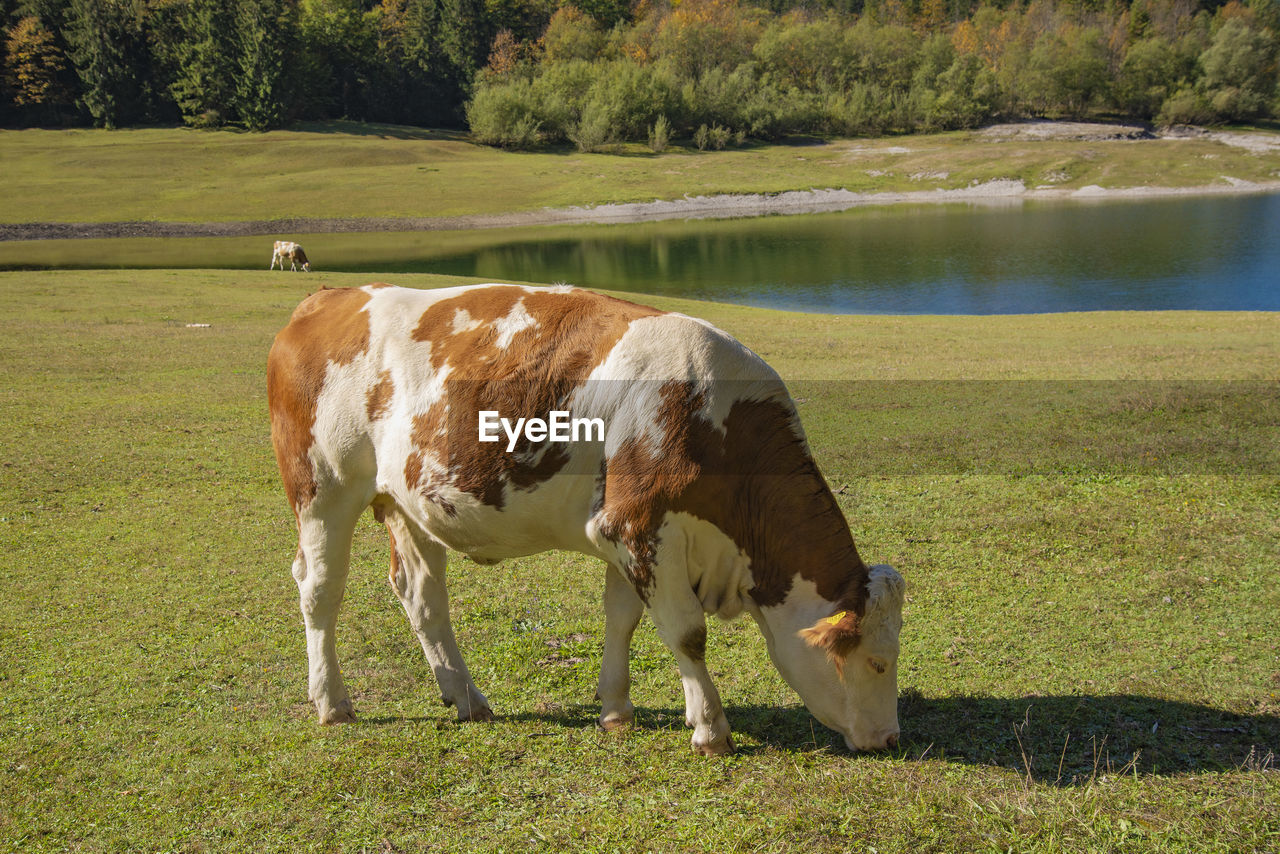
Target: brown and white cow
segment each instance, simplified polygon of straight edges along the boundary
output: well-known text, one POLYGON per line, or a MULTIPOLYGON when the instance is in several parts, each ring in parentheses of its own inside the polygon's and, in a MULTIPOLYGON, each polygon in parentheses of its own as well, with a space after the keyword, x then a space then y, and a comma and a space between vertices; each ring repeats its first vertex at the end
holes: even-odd
POLYGON ((276 338, 269 357, 268 385, 273 441, 287 495, 297 516, 301 540, 293 566, 306 628, 312 698, 323 724, 354 719, 336 655, 335 631, 357 518, 369 506, 391 534, 390 579, 426 654, 446 703, 456 706, 460 720, 491 720, 493 711, 469 675, 451 628, 445 583, 446 547, 484 564, 553 549, 574 550, 606 562, 604 651, 598 690, 602 726, 612 729, 632 722, 627 649, 646 608, 680 667, 694 748, 710 755, 731 750, 730 728, 705 663, 705 615, 751 613, 763 632, 774 664, 819 720, 842 733, 853 750, 893 746, 898 736, 896 676, 904 581, 891 567, 864 565, 842 514, 808 449, 793 403, 778 375, 749 349, 703 321, 575 289, 487 285, 425 291, 378 285, 322 291, 305 299, 276 338), (605 437, 558 444, 525 434, 513 441, 479 442, 480 413, 543 419, 556 410, 605 422, 605 437))
POLYGON ((291 271, 297 271, 299 264, 304 272, 310 272, 311 268, 305 252, 300 244, 288 241, 274 241, 273 254, 270 269, 274 269, 277 263, 283 272, 283 261, 288 259, 291 263, 291 271))

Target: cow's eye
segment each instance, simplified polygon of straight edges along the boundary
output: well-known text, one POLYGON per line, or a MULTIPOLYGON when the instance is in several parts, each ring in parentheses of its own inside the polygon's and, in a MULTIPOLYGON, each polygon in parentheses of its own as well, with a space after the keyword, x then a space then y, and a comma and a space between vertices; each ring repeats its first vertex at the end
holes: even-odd
POLYGON ((869 665, 877 674, 884 674, 887 668, 885 662, 877 658, 872 657, 867 659, 869 665))

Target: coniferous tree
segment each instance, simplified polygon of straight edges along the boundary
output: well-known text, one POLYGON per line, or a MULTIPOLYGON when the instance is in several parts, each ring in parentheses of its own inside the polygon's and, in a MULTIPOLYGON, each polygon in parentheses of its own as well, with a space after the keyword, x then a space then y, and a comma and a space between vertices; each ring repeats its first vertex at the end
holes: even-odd
POLYGON ((145 54, 136 6, 128 0, 72 0, 68 9, 67 36, 71 58, 81 85, 80 99, 96 126, 112 128, 137 118, 142 112, 141 88, 137 73, 138 56, 145 54))
POLYGON ((297 31, 301 34, 306 72, 305 90, 307 106, 313 111, 323 110, 323 115, 367 118, 367 104, 378 58, 378 13, 366 11, 361 0, 302 0, 297 31))
POLYGON ((248 129, 260 132, 279 125, 285 116, 285 68, 284 41, 278 37, 280 32, 292 32, 297 18, 288 14, 292 7, 283 0, 240 0, 238 4, 238 54, 235 99, 238 115, 248 129))
POLYGON ((461 124, 463 103, 472 77, 485 63, 491 39, 484 17, 483 0, 407 0, 403 12, 403 34, 406 59, 416 68, 420 82, 434 95, 426 106, 428 114, 416 118, 419 122, 453 124, 461 124))
POLYGON ((170 88, 184 122, 196 127, 209 127, 221 125, 233 117, 235 90, 232 76, 236 61, 235 24, 231 7, 221 0, 189 0, 181 15, 183 37, 174 50, 176 69, 170 88))

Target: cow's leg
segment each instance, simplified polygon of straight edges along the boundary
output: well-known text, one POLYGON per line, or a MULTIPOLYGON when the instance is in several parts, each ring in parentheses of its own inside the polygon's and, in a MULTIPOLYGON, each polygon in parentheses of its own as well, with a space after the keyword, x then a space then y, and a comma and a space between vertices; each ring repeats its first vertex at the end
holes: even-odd
POLYGON ((725 754, 734 751, 729 725, 723 710, 720 697, 705 664, 706 629, 705 617, 700 600, 688 582, 688 575, 682 561, 674 560, 672 565, 655 567, 648 605, 659 636, 675 655, 682 679, 686 703, 686 723, 694 729, 692 744, 695 750, 707 755, 725 754))
POLYGON ((309 696, 315 703, 322 725, 354 721, 354 711, 342 678, 336 650, 336 624, 348 574, 353 532, 362 507, 348 496, 335 492, 328 495, 321 493, 299 513, 299 549, 291 570, 299 589, 301 607, 306 629, 309 670, 309 696))
POLYGON ((429 662, 445 704, 457 707, 457 719, 467 721, 488 721, 494 718, 490 705, 475 685, 459 650, 450 620, 446 584, 446 549, 393 510, 386 512, 384 519, 391 537, 392 555, 389 581, 400 600, 429 662))
POLYGON ((278 254, 273 251, 273 253, 270 266, 269 265, 269 270, 274 270, 276 263, 279 259, 278 254))
POLYGON ((599 726, 607 730, 616 730, 630 725, 634 717, 634 709, 629 696, 629 650, 632 637, 644 610, 644 603, 617 567, 611 564, 607 567, 604 597, 605 623, 605 636, 603 658, 597 694, 602 704, 599 726))

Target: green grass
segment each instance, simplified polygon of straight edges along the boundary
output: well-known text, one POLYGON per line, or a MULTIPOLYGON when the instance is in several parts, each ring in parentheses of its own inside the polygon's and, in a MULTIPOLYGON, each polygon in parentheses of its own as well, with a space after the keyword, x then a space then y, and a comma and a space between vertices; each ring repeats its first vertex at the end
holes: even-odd
MULTIPOLYGON (((902 650, 902 749, 882 756, 848 755, 779 679, 751 622, 711 623, 709 657, 741 752, 714 760, 690 753, 675 665, 645 622, 632 650, 639 727, 619 737, 595 731, 593 694, 602 634, 600 566, 559 552, 485 568, 454 559, 451 583, 455 624, 473 673, 500 717, 493 725, 457 725, 437 702, 430 671, 386 581, 386 535, 369 518, 361 525, 338 639, 360 722, 322 730, 307 699, 304 639, 292 577, 293 521, 276 481, 263 394, 265 351, 306 288, 363 282, 368 276, 156 271, 0 273, 0 430, 6 438, 0 494, 0 849, 18 851, 702 850, 713 851, 1273 851, 1280 847, 1280 686, 1277 567, 1280 556, 1280 478, 1263 441, 1222 459, 1204 451, 1230 431, 1274 431, 1274 408, 1238 414, 1213 403, 1225 380, 1275 380, 1280 315, 1253 313, 1124 313, 982 318, 819 317, 652 298, 720 324, 768 358, 795 388, 817 457, 843 502, 864 555, 899 566, 910 583, 902 650), (929 398, 982 386, 906 384, 901 407, 883 387, 849 380, 1002 380, 995 387, 1070 389, 1075 381, 1127 381, 1116 404, 1085 395, 1081 409, 1102 414, 1103 436, 1133 414, 1155 413, 1200 461, 1183 472, 1059 456, 1055 418, 1072 416, 1021 406, 1016 441, 1040 460, 1025 471, 967 471, 930 435, 955 416, 928 407, 929 398)), ((960 395, 972 432, 986 442, 1012 426, 960 395)), ((398 283, 427 287, 446 283, 435 276, 395 276, 398 283)))
POLYGON ((0 131, 0 162, 5 163, 5 205, 0 210, 0 222, 231 221, 303 217, 429 217, 497 213, 586 204, 680 198, 687 194, 745 193, 836 187, 859 191, 920 190, 961 187, 998 178, 1021 179, 1030 187, 1048 183, 1062 187, 1198 186, 1222 182, 1223 176, 1253 181, 1274 180, 1280 173, 1280 152, 1258 155, 1205 140, 1078 142, 993 142, 962 132, 868 140, 838 140, 809 145, 762 145, 716 153, 678 147, 659 156, 633 145, 613 154, 582 154, 566 149, 529 153, 509 152, 473 145, 460 135, 411 128, 339 122, 260 134, 181 129, 0 131))

